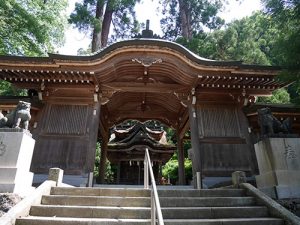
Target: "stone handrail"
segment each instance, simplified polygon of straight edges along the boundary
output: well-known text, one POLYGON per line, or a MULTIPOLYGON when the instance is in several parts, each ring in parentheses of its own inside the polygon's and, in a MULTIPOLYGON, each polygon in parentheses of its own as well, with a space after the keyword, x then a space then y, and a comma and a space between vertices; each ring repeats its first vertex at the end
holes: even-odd
POLYGON ((285 225, 299 225, 300 223, 300 218, 295 215, 282 206, 265 194, 250 184, 248 183, 244 183, 240 184, 240 188, 246 189, 249 194, 255 197, 266 206, 269 210, 272 216, 275 216, 281 218, 285 221, 285 225))

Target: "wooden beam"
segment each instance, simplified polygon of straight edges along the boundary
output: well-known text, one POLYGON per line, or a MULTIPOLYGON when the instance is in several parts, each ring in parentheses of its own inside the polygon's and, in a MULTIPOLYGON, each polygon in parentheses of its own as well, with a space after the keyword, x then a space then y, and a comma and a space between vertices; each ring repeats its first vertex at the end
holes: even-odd
POLYGON ((200 143, 217 144, 246 144, 246 140, 245 138, 237 137, 204 137, 199 139, 200 143))
POLYGON ((123 92, 127 92, 154 93, 173 93, 177 91, 188 91, 188 87, 176 84, 166 84, 148 83, 144 83, 124 82, 109 82, 111 83, 103 84, 101 86, 101 90, 114 90, 123 92))
MULTIPOLYGON (((196 90, 196 94, 198 95, 205 94, 210 94, 212 93, 216 95, 218 94, 223 95, 229 94, 229 93, 233 95, 241 94, 242 92, 242 84, 241 87, 236 89, 228 88, 219 88, 215 87, 207 88, 203 87, 196 90)), ((250 95, 269 96, 272 95, 272 89, 248 89, 246 86, 245 88, 246 92, 249 96, 250 95)))
MULTIPOLYGON (((94 90, 94 86, 91 82, 89 83, 86 82, 82 83, 79 80, 76 84, 76 81, 73 81, 71 84, 69 80, 67 83, 57 81, 56 83, 52 82, 51 83, 45 82, 45 88, 48 89, 85 89, 90 88, 88 89, 94 90)), ((13 84, 20 88, 27 89, 40 89, 40 88, 42 81, 38 82, 13 82, 13 84)))

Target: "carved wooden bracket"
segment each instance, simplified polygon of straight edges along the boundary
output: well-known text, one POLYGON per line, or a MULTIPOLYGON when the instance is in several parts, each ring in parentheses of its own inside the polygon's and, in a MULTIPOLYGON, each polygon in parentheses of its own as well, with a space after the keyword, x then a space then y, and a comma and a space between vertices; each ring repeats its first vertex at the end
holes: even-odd
POLYGON ((174 92, 174 94, 178 99, 184 107, 188 107, 187 106, 191 101, 191 95, 190 93, 182 92, 174 92))
POLYGON ((113 95, 116 91, 114 90, 104 90, 102 91, 101 91, 99 95, 100 99, 101 106, 102 105, 104 105, 108 103, 113 95))
POLYGON ((251 95, 247 94, 245 89, 243 89, 242 93, 238 95, 235 96, 230 94, 230 96, 234 99, 236 99, 240 107, 246 106, 252 104, 254 104, 256 101, 256 97, 251 95))

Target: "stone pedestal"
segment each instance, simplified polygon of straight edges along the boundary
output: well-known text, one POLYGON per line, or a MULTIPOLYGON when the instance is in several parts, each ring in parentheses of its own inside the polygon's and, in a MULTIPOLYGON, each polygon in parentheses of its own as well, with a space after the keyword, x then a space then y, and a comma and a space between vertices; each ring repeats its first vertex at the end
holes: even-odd
POLYGON ((273 198, 281 199, 288 198, 300 198, 300 138, 267 138, 255 144, 255 149, 259 170, 259 174, 260 175, 256 176, 257 187, 264 192, 273 198))
POLYGON ((30 168, 31 162, 35 141, 28 132, 20 129, 0 129, 0 193, 7 192, 16 193, 22 196, 26 195, 31 191, 32 185, 33 173, 29 172, 30 168))

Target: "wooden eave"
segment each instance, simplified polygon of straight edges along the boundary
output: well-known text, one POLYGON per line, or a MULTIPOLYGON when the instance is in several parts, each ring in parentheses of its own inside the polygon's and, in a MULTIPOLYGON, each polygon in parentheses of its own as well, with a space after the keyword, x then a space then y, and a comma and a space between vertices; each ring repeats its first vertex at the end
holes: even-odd
POLYGON ((93 102, 93 95, 97 94, 104 108, 103 121, 108 120, 107 125, 108 127, 128 119, 138 119, 142 121, 150 119, 156 119, 168 125, 178 128, 186 129, 186 103, 191 100, 190 96, 193 89, 197 96, 226 95, 236 98, 240 96, 271 95, 272 91, 288 84, 276 80, 275 76, 280 72, 280 68, 267 66, 245 65, 238 61, 217 61, 201 58, 180 45, 172 42, 147 39, 137 39, 115 43, 91 56, 66 56, 52 54, 44 58, 38 58, 7 56, 0 57, 0 79, 7 80, 20 87, 40 91, 50 90, 45 99, 50 98, 57 99, 72 95, 75 90, 83 92, 93 102), (179 119, 184 117, 184 122, 179 119))

